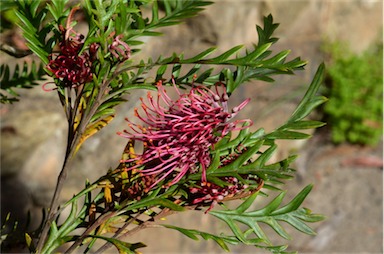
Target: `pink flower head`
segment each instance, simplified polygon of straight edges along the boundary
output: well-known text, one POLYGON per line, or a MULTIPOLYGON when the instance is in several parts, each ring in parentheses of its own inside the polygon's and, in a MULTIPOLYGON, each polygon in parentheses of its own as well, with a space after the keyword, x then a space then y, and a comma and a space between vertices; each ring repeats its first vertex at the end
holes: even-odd
POLYGON ((186 173, 195 173, 201 170, 202 174, 202 181, 206 183, 206 170, 212 161, 210 151, 218 140, 233 130, 242 129, 237 125, 242 122, 252 122, 248 120, 229 121, 249 102, 249 98, 229 112, 227 103, 228 97, 224 86, 215 85, 215 92, 204 86, 195 86, 187 93, 181 94, 174 83, 174 86, 180 98, 174 101, 168 96, 160 80, 157 84, 158 94, 156 99, 148 92, 147 103, 141 98, 144 115, 139 114, 135 108, 135 115, 142 121, 144 125, 134 124, 128 120, 130 129, 118 134, 132 140, 142 141, 145 147, 143 153, 125 162, 136 162, 136 165, 126 169, 131 170, 138 169, 144 175, 156 175, 157 181, 150 186, 151 188, 170 175, 173 179, 169 185, 177 183, 186 173), (223 91, 219 93, 221 87, 223 91))

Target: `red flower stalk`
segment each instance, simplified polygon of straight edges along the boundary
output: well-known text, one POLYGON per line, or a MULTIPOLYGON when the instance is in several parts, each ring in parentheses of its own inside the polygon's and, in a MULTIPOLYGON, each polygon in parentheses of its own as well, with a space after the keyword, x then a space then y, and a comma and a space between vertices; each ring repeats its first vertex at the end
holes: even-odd
POLYGON ((170 185, 177 183, 183 176, 189 173, 197 173, 200 169, 202 173, 202 181, 206 183, 206 170, 211 162, 210 150, 219 139, 231 131, 241 129, 238 124, 245 121, 252 122, 248 120, 240 120, 228 122, 249 102, 249 98, 228 113, 228 96, 223 86, 223 92, 219 93, 219 86, 215 86, 215 92, 203 86, 195 86, 187 93, 181 94, 174 84, 179 97, 175 102, 166 93, 161 81, 157 84, 158 95, 156 100, 148 91, 147 99, 149 103, 145 104, 143 98, 141 98, 144 115, 140 115, 135 108, 135 114, 144 124, 144 126, 132 123, 128 119, 130 130, 126 130, 118 135, 134 140, 142 141, 144 145, 144 150, 142 154, 123 162, 136 162, 136 165, 126 169, 129 170, 139 170, 142 175, 155 175, 157 180, 149 189, 167 177, 173 177, 170 185))

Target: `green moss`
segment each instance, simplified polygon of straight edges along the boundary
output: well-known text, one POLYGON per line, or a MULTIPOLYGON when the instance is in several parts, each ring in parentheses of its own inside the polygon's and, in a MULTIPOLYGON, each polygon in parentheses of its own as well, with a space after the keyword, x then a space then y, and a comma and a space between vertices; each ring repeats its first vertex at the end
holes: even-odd
POLYGON ((338 143, 347 142, 368 145, 374 145, 378 143, 382 134, 383 98, 383 51, 382 44, 375 48, 360 55, 354 55, 347 51, 346 47, 340 44, 330 44, 326 49, 330 56, 331 61, 327 71, 327 78, 330 83, 325 95, 329 98, 329 102, 325 105, 324 110, 328 123, 331 128, 333 142, 338 143))

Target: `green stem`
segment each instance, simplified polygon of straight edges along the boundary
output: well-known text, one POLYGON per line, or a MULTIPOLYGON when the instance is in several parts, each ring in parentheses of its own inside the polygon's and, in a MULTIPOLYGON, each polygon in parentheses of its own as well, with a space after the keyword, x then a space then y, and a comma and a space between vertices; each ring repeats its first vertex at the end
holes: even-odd
POLYGON ((82 242, 85 238, 89 236, 89 234, 106 221, 116 215, 116 212, 112 212, 108 213, 105 213, 100 216, 90 227, 88 227, 86 231, 73 243, 71 247, 66 250, 65 253, 72 253, 82 242))

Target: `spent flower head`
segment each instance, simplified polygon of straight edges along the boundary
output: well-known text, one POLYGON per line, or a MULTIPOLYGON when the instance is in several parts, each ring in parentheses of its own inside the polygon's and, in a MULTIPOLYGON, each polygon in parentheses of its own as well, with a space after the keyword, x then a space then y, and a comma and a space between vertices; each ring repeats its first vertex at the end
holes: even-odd
POLYGON ((184 176, 188 174, 202 172, 202 182, 206 182, 206 170, 211 162, 211 149, 220 139, 231 131, 241 129, 238 125, 243 122, 252 122, 248 119, 244 120, 229 121, 249 102, 249 98, 230 111, 228 109, 228 96, 223 85, 217 84, 213 91, 204 86, 193 86, 188 93, 181 94, 174 82, 174 86, 179 97, 173 101, 167 94, 160 80, 157 84, 158 94, 156 99, 148 91, 146 104, 141 97, 143 114, 139 114, 138 109, 135 109, 135 115, 142 121, 143 125, 133 123, 127 119, 130 129, 118 134, 124 137, 143 142, 144 151, 134 159, 130 159, 124 162, 137 162, 126 170, 137 170, 144 175, 155 175, 157 180, 149 189, 169 176, 171 180, 170 185, 177 183, 184 176))

